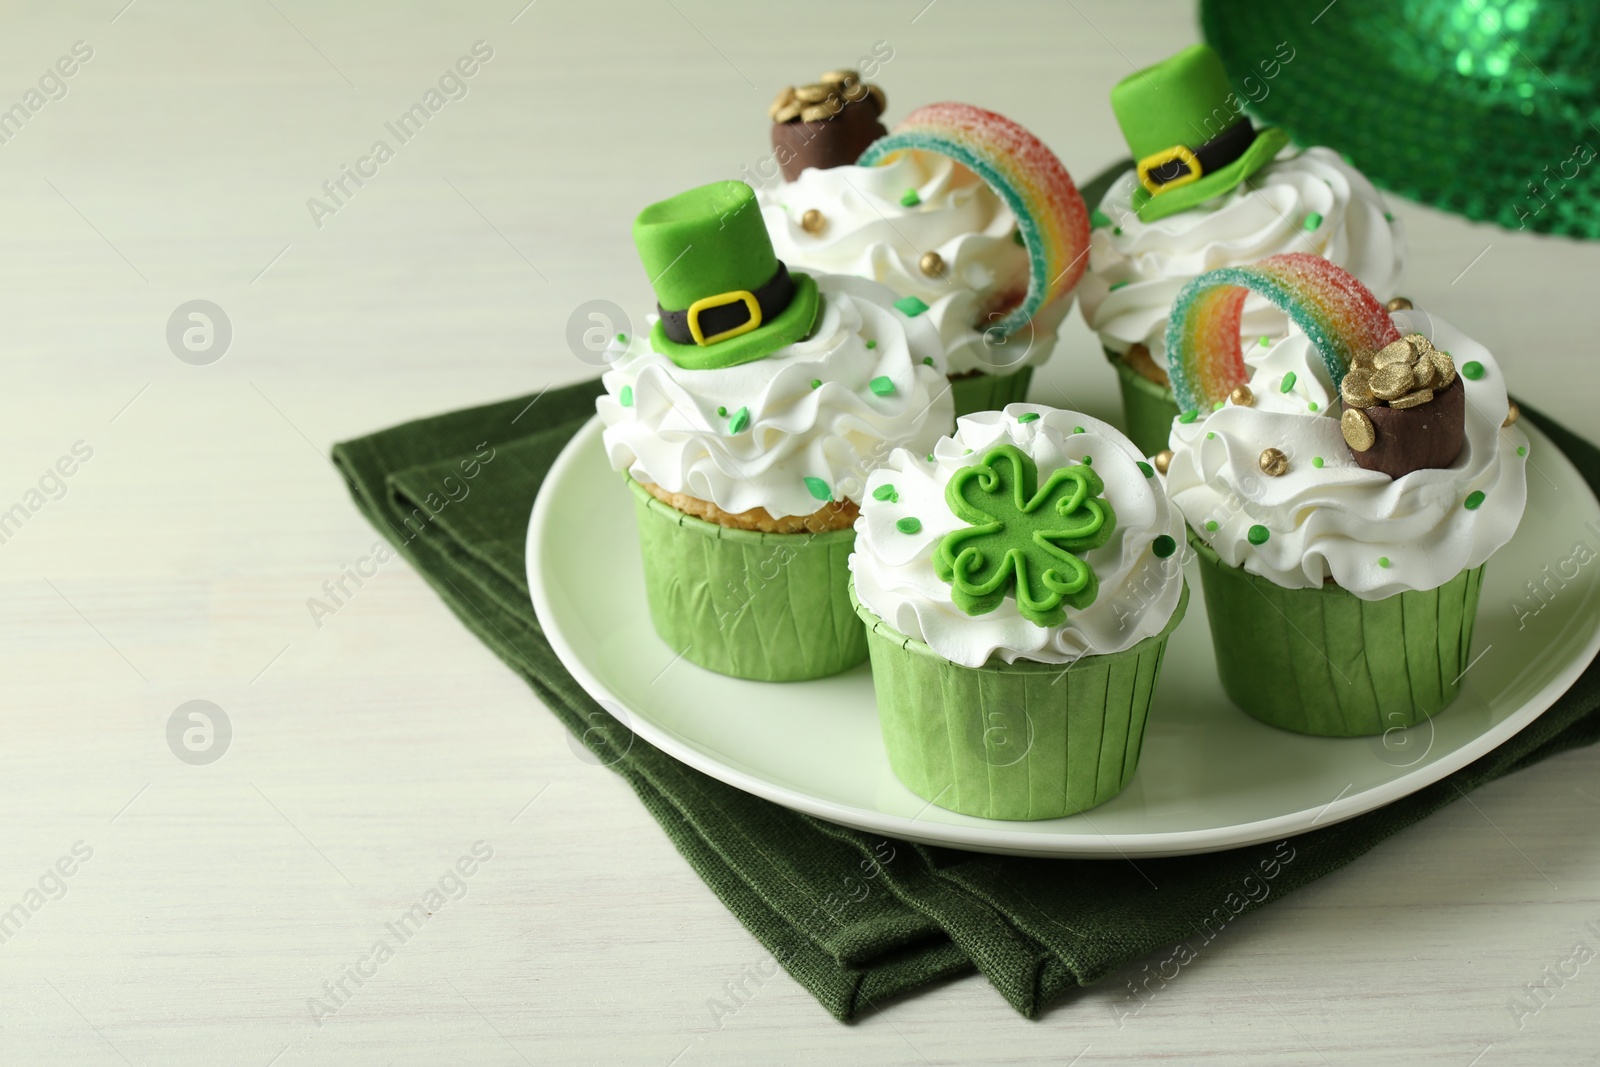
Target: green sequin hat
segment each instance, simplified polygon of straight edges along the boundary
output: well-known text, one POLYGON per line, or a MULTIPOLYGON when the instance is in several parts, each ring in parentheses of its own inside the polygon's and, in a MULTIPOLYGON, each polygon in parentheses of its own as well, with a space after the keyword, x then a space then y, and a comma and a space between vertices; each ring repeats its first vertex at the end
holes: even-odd
POLYGON ((1111 106, 1135 160, 1139 183, 1131 202, 1139 219, 1148 222, 1181 212, 1234 189, 1275 157, 1290 139, 1283 130, 1272 127, 1257 129, 1237 104, 1221 60, 1211 48, 1198 44, 1123 79, 1111 91, 1111 106))
POLYGON ((1222 56, 1236 91, 1253 112, 1282 124, 1299 144, 1332 146, 1378 185, 1413 200, 1502 226, 1595 239, 1600 236, 1600 137, 1600 56, 1600 5, 1572 0, 1341 0, 1331 5, 1263 0, 1201 0, 1204 35, 1222 56))
POLYGON ((685 369, 718 369, 758 360, 806 336, 812 329, 820 304, 815 280, 805 273, 791 272, 776 257, 752 187, 741 181, 720 181, 692 189, 643 209, 633 224, 634 243, 656 293, 660 317, 651 332, 651 346, 685 369))

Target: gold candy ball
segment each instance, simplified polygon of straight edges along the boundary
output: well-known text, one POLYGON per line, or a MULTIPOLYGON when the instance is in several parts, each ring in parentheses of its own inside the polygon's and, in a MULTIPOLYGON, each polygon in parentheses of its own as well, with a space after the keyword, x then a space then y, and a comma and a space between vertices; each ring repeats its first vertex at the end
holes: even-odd
POLYGON ((1398 296, 1387 301, 1386 306, 1388 311, 1407 310, 1412 309, 1414 306, 1411 300, 1405 297, 1398 296))
POLYGON ((1288 472, 1290 464, 1287 455, 1279 449, 1274 447, 1269 447, 1261 452, 1258 461, 1258 465, 1263 473, 1271 477, 1278 477, 1288 472))
POLYGON ((1230 395, 1230 400, 1234 405, 1243 406, 1253 406, 1255 399, 1253 392, 1248 385, 1241 384, 1233 389, 1230 395))
POLYGON ((1519 406, 1514 400, 1510 400, 1509 405, 1508 412, 1503 423, 1503 427, 1508 427, 1517 422, 1520 416, 1520 410, 1519 406))
POLYGON ((805 211, 801 218, 801 227, 807 232, 813 234, 819 234, 826 228, 827 222, 826 218, 820 210, 813 208, 805 211))
POLYGON ((922 273, 931 277, 938 277, 943 275, 945 271, 945 263, 941 255, 933 250, 925 253, 920 257, 919 266, 922 273))
POLYGON ((1173 451, 1169 449, 1165 449, 1158 453, 1153 458, 1153 463, 1158 472, 1166 474, 1174 455, 1173 451))

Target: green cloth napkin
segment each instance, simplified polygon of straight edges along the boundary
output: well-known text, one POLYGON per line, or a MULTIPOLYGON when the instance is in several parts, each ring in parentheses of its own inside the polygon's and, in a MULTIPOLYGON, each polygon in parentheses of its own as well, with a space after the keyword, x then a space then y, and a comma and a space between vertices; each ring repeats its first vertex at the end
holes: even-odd
MULTIPOLYGON (((1033 1017, 1064 991, 1099 980, 1131 960, 1182 943, 1194 952, 1231 919, 1350 862, 1384 839, 1488 781, 1600 737, 1600 669, 1593 665, 1549 711, 1499 749, 1427 789, 1374 812, 1279 843, 1184 858, 1092 861, 1013 858, 920 846, 851 830, 774 805, 690 769, 619 727, 592 729, 604 714, 555 657, 531 607, 524 567, 525 533, 534 496, 560 450, 592 414, 597 382, 416 421, 336 446, 333 454, 365 516, 393 542, 470 629, 526 680, 545 705, 628 783, 700 876, 797 981, 841 1020, 941 978, 979 969, 1018 1012, 1033 1017)), ((1600 482, 1600 451, 1524 406, 1523 411, 1573 459, 1593 487, 1600 482)))

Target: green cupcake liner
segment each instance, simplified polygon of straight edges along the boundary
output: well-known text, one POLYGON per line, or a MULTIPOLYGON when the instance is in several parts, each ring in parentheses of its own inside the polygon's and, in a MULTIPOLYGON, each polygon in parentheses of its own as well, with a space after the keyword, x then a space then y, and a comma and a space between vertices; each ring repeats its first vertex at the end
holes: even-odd
POLYGON ((1447 707, 1458 695, 1461 676, 1467 665, 1484 566, 1465 570, 1437 589, 1404 592, 1376 601, 1364 600, 1331 582, 1319 588, 1287 589, 1226 563, 1191 531, 1190 542, 1197 553, 1220 679, 1229 698, 1246 713, 1273 726, 1305 734, 1339 737, 1376 735, 1419 723, 1447 707))
POLYGON ((1145 455, 1154 455, 1168 447, 1172 420, 1180 413, 1172 391, 1142 376, 1124 360, 1121 355, 1107 348, 1105 353, 1117 372, 1123 400, 1126 434, 1145 455))
POLYGON ((1123 652, 1083 657, 1068 666, 1025 661, 968 668, 943 659, 924 643, 897 631, 856 600, 851 586, 852 602, 868 630, 877 705, 889 762, 899 780, 916 794, 941 807, 976 817, 1011 820, 1059 819, 1113 799, 1127 785, 1137 767, 1145 726, 1168 638, 1185 613, 1189 595, 1186 585, 1166 629, 1123 652))
POLYGON ((626 479, 634 495, 649 608, 656 631, 673 650, 695 664, 726 675, 760 681, 798 681, 826 677, 854 667, 867 659, 866 631, 851 608, 848 561, 856 537, 851 529, 814 534, 773 534, 726 528, 682 513, 650 495, 633 478, 626 479))
POLYGON ((1009 375, 993 375, 985 373, 950 379, 956 417, 975 412, 1001 409, 1011 403, 1025 401, 1033 372, 1033 367, 1026 366, 1009 375))

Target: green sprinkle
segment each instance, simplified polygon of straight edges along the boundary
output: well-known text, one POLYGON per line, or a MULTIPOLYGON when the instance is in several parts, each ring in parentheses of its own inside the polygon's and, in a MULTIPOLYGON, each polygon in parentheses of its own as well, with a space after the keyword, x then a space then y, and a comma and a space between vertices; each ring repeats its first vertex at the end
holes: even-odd
POLYGON ((1319 409, 1319 405, 1316 401, 1308 402, 1308 407, 1311 412, 1317 412, 1319 409))
POLYGON ((1468 495, 1464 502, 1465 508, 1469 510, 1476 510, 1485 500, 1485 493, 1481 491, 1475 490, 1468 495))
POLYGON ((1017 417, 1018 424, 1024 424, 1033 422, 1038 420, 1041 416, 1036 412, 1025 412, 1017 417))
POLYGON ((1114 227, 1113 231, 1114 235, 1120 236, 1123 232, 1122 228, 1119 225, 1118 227, 1114 227))
POLYGON ((1074 434, 1081 434, 1086 432, 1086 428, 1081 426, 1074 426, 1074 434))
POLYGON ((868 339, 865 343, 866 348, 870 350, 875 349, 877 344, 876 339, 868 339))
POLYGON ((1012 239, 1014 243, 1021 247, 1025 247, 1025 240, 1019 228, 1012 231, 1012 239))
POLYGON ((888 376, 879 376, 869 381, 869 388, 877 396, 887 396, 893 394, 896 390, 895 385, 888 376))
POLYGON ((1384 568, 1386 569, 1390 566, 1390 562, 1389 558, 1385 556, 1380 556, 1377 562, 1380 568, 1384 568))
POLYGON ((1111 285, 1108 291, 1115 291, 1128 285, 1129 281, 1121 281, 1111 285))
POLYGON ((1384 215, 1386 221, 1393 222, 1395 217, 1389 212, 1385 212, 1384 215))
POLYGON ((1213 440, 1216 436, 1215 432, 1208 432, 1206 436, 1208 440, 1213 440))
POLYGON ((933 453, 926 454, 926 461, 932 464, 935 460, 935 457, 933 453))
POLYGON ((629 385, 624 385, 621 390, 619 396, 619 401, 622 407, 629 407, 633 406, 634 399, 632 387, 629 385))
POLYGON ((1226 402, 1218 399, 1213 405, 1212 411, 1220 411, 1224 407, 1226 402))
POLYGON ((726 417, 728 413, 725 406, 718 406, 717 413, 719 417, 726 417))
POLYGON ((1215 532, 1219 527, 1217 520, 1208 520, 1205 525, 1208 532, 1215 532))
POLYGON ((1143 461, 1137 461, 1136 464, 1141 473, 1147 478, 1154 477, 1155 471, 1151 465, 1143 461))
POLYGON ((1261 335, 1258 340, 1259 347, 1269 347, 1271 342, 1269 337, 1266 335, 1261 335))
POLYGON ((728 428, 730 433, 737 434, 743 432, 750 424, 750 415, 747 407, 741 407, 732 417, 729 421, 728 428))
POLYGON ((1311 463, 1314 468, 1321 469, 1324 465, 1324 461, 1323 457, 1317 456, 1311 459, 1311 463))
POLYGON ((626 333, 617 333, 616 338, 617 342, 626 345, 628 340, 626 333))
POLYGON ((1308 232, 1316 230, 1323 221, 1323 216, 1319 213, 1314 211, 1307 214, 1303 223, 1303 228, 1308 232))
POLYGON ((932 357, 925 357, 922 361, 923 365, 930 366, 934 366, 935 362, 932 357))
POLYGON ((928 310, 928 305, 916 296, 909 295, 894 302, 893 306, 908 317, 915 317, 928 310))
POLYGON ((822 501, 832 501, 831 491, 827 483, 817 477, 807 476, 804 480, 805 485, 813 497, 822 501))
POLYGON ((1081 462, 1085 465, 1092 465, 1092 456, 1087 454, 1082 457, 1081 462))
POLYGON ((1188 424, 1194 422, 1198 416, 1198 409, 1190 409, 1181 413, 1178 417, 1180 423, 1188 424))
POLYGON ((1295 372, 1289 371, 1283 379, 1280 391, 1286 394, 1292 390, 1297 380, 1297 376, 1295 372))
POLYGON ((897 497, 897 493, 892 483, 885 483, 873 491, 873 497, 879 501, 888 500, 893 500, 897 497))
POLYGON ((1110 218, 1097 208, 1091 214, 1090 219, 1092 228, 1101 228, 1111 224, 1110 218))
POLYGON ((1483 365, 1477 361, 1469 361, 1460 368, 1462 376, 1470 380, 1478 380, 1482 378, 1485 372, 1483 365))
POLYGON ((1158 558, 1168 558, 1176 551, 1176 540, 1169 535, 1164 534, 1157 537, 1152 544, 1152 550, 1158 558))
POLYGON ((1270 532, 1264 525, 1256 524, 1251 526, 1247 532, 1247 540, 1253 545, 1260 545, 1265 543, 1270 537, 1270 532))
POLYGON ((813 379, 811 382, 811 388, 816 389, 820 387, 823 382, 819 379, 813 379))
POLYGON ((972 454, 973 450, 974 449, 968 448, 964 450, 964 455, 968 455, 972 454))
POLYGON ((917 190, 913 188, 909 188, 904 192, 900 198, 901 205, 907 207, 914 207, 920 204, 921 200, 917 190))
POLYGON ((1516 453, 1520 456, 1526 456, 1528 451, 1526 446, 1519 446, 1516 453))
POLYGON ((922 527, 920 520, 914 517, 905 517, 896 521, 895 526, 901 532, 907 534, 914 534, 920 531, 922 527))

